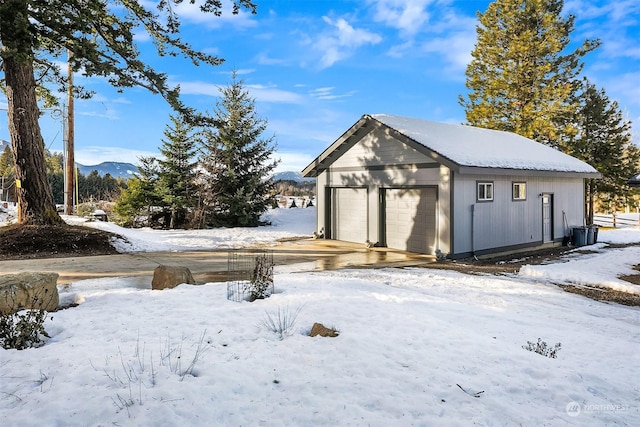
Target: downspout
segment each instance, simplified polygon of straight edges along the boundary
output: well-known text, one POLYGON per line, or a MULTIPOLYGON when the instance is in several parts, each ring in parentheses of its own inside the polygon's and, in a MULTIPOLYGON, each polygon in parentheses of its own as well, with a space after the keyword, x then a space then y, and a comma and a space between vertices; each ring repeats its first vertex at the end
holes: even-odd
POLYGON ((474 258, 476 258, 475 251, 475 204, 472 204, 471 207, 471 251, 474 258))

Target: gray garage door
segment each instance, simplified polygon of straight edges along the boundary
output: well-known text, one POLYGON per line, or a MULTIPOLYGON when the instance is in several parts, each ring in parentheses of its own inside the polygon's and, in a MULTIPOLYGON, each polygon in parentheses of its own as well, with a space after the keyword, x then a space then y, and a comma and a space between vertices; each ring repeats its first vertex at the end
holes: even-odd
POLYGON ((363 243, 368 239, 367 228, 368 207, 367 198, 367 188, 334 188, 332 191, 332 239, 359 243, 363 243))
POLYGON ((436 188, 419 188, 417 189, 387 189, 385 193, 386 244, 390 248, 399 249, 419 253, 433 254, 436 234, 436 188))

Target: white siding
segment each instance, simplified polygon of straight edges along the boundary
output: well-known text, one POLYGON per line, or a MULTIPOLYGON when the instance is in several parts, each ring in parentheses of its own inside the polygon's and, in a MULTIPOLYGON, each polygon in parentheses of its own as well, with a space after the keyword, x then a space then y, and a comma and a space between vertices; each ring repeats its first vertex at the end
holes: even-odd
POLYGON ((376 129, 366 135, 362 138, 352 147, 333 163, 331 167, 334 171, 344 168, 380 166, 403 165, 421 163, 430 163, 437 164, 434 160, 420 153, 414 149, 399 141, 393 138, 386 133, 376 129))
POLYGON ((454 200, 454 252, 458 254, 497 248, 524 245, 532 245, 543 242, 542 193, 553 194, 553 238, 557 241, 562 239, 566 232, 565 219, 569 225, 582 225, 584 217, 584 205, 583 180, 579 178, 552 178, 513 176, 500 177, 483 175, 474 176, 468 175, 463 176, 457 175, 455 179, 454 200), (494 200, 490 202, 476 202, 476 185, 478 181, 494 181, 494 200), (512 182, 527 182, 527 196, 525 201, 512 201, 512 182))

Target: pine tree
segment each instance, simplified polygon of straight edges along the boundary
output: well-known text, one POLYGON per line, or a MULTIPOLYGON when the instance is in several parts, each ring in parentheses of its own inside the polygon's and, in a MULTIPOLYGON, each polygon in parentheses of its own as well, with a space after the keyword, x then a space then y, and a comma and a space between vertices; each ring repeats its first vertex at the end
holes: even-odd
POLYGON ((122 189, 119 197, 117 200, 113 210, 116 215, 116 222, 122 226, 131 227, 136 225, 136 218, 147 204, 145 198, 143 197, 142 180, 138 177, 134 177, 129 180, 126 187, 122 189))
POLYGON ((259 217, 269 208, 269 195, 273 187, 270 176, 278 162, 271 159, 275 149, 273 144, 274 136, 266 139, 260 138, 267 126, 267 121, 258 117, 254 101, 234 70, 231 85, 221 88, 222 99, 216 104, 214 119, 218 124, 217 128, 205 128, 201 158, 201 164, 207 176, 203 180, 203 200, 207 210, 205 214, 208 225, 233 227, 240 226, 257 226, 260 222, 259 217))
POLYGON ((586 40, 574 51, 566 53, 574 26, 575 16, 562 17, 563 0, 497 0, 490 4, 485 13, 478 13, 477 42, 472 53, 473 58, 466 70, 468 97, 459 96, 459 102, 465 109, 467 121, 470 125, 513 132, 546 144, 562 149, 568 140, 576 131, 572 124, 576 106, 571 100, 577 89, 576 80, 583 67, 581 58, 600 44, 595 40, 586 40))
POLYGON ((194 180, 197 163, 194 159, 196 154, 196 140, 193 135, 193 127, 185 122, 183 117, 171 115, 170 119, 173 125, 168 125, 163 133, 165 137, 159 150, 165 158, 157 160, 159 166, 158 181, 156 189, 170 213, 170 220, 168 226, 171 229, 182 227, 188 222, 188 212, 193 212, 194 200, 196 196, 194 180))
MULTIPOLYGON (((167 75, 155 70, 142 60, 133 35, 142 29, 151 38, 159 56, 183 56, 198 64, 219 65, 222 59, 195 50, 179 37, 181 24, 176 8, 184 0, 164 0, 152 3, 140 0, 1 0, 0 5, 0 62, 7 99, 9 129, 16 169, 16 179, 20 181, 18 192, 18 223, 63 224, 62 220, 56 212, 51 190, 47 181, 43 140, 38 121, 39 114, 38 93, 53 103, 55 99, 39 82, 46 81, 64 90, 67 82, 54 62, 61 56, 69 53, 71 69, 75 72, 82 70, 84 77, 99 76, 105 78, 114 86, 120 88, 139 86, 161 95, 174 109, 187 113, 195 113, 180 101, 178 88, 172 88, 167 82, 167 75)), ((222 0, 203 0, 199 2, 201 12, 221 15, 222 0)), ((244 7, 255 14, 256 6, 249 0, 232 0, 234 14, 244 7)), ((76 86, 73 91, 79 96, 87 97, 91 94, 76 86)))
POLYGON ((127 188, 122 190, 113 211, 117 214, 117 220, 120 224, 128 226, 141 225, 154 225, 156 220, 154 216, 154 207, 163 207, 163 200, 158 194, 156 190, 159 180, 159 166, 155 157, 139 157, 138 174, 133 178, 128 181, 127 188))
POLYGON ((586 183, 586 192, 589 203, 588 220, 592 224, 594 211, 594 198, 598 198, 602 202, 604 207, 614 212, 618 209, 627 205, 632 195, 632 190, 627 183, 628 179, 638 173, 638 167, 640 159, 640 149, 632 142, 631 124, 630 120, 625 120, 617 102, 609 99, 604 89, 599 90, 585 78, 579 98, 580 105, 577 116, 577 123, 578 133, 571 145, 571 154, 595 167, 603 175, 601 180, 589 179, 586 183))

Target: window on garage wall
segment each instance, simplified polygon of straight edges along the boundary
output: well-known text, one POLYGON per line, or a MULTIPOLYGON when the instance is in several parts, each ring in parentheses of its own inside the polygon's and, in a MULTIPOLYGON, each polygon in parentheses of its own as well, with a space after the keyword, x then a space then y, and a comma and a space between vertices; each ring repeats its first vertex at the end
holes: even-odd
POLYGON ((512 200, 515 201, 521 201, 526 200, 526 183, 524 182, 513 182, 512 185, 512 200))
POLYGON ((492 181, 477 181, 477 202, 489 202, 493 201, 494 197, 494 185, 492 181))

